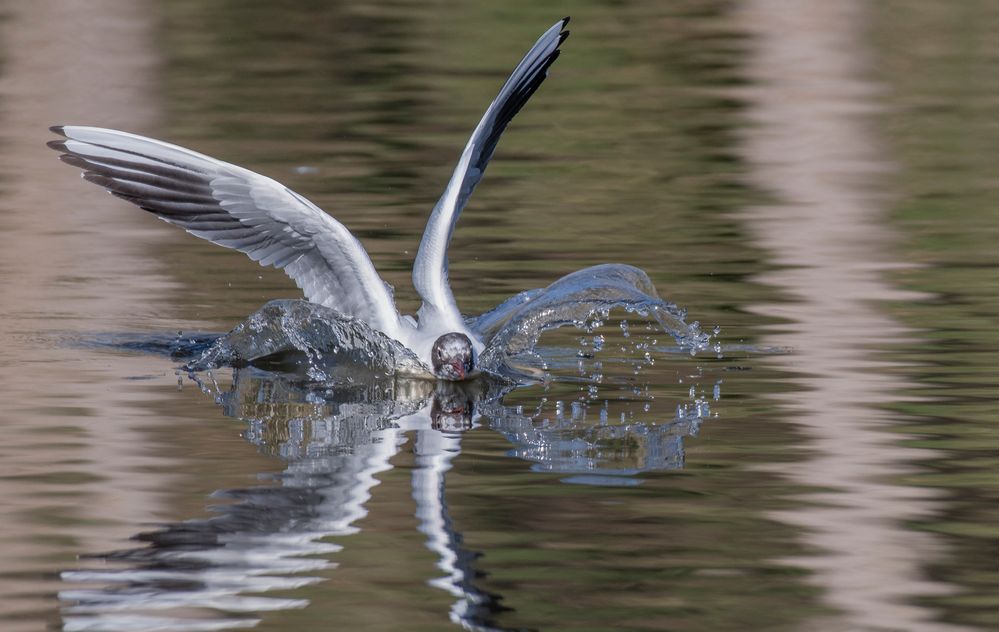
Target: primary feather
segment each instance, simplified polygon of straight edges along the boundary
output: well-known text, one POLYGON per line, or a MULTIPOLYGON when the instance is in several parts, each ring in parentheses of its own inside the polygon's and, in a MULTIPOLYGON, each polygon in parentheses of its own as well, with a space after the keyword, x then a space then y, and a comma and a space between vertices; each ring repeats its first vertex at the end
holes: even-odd
POLYGON ((390 293, 358 240, 340 223, 301 196, 272 179, 231 164, 171 144, 115 130, 75 126, 59 126, 51 129, 66 138, 48 143, 50 147, 63 152, 62 160, 84 170, 84 178, 108 189, 112 193, 201 238, 243 252, 262 265, 283 269, 302 289, 307 299, 363 321, 397 339, 401 323, 390 293))
POLYGON ((50 129, 65 138, 48 143, 50 147, 62 152, 61 160, 83 169, 85 179, 200 238, 246 253, 255 262, 284 270, 303 291, 308 300, 360 320, 401 342, 428 363, 434 341, 452 333, 467 335, 476 353, 482 350, 482 342, 463 321, 448 283, 447 246, 459 215, 485 169, 506 126, 545 79, 569 31, 563 30, 569 19, 562 19, 546 31, 524 56, 485 113, 467 143, 442 197, 434 208, 421 241, 413 269, 413 283, 422 300, 418 324, 410 317, 399 317, 390 289, 377 273, 362 245, 343 225, 303 197, 271 179, 248 170, 172 144, 116 130, 79 126, 58 126, 50 129))
POLYGON ((434 208, 421 241, 413 269, 413 283, 423 302, 420 312, 421 319, 436 318, 454 330, 463 329, 463 321, 449 286, 447 248, 457 220, 486 167, 506 126, 543 82, 549 68, 559 56, 559 47, 570 33, 564 30, 570 19, 566 17, 555 24, 542 35, 519 63, 479 122, 467 143, 444 193, 434 208))

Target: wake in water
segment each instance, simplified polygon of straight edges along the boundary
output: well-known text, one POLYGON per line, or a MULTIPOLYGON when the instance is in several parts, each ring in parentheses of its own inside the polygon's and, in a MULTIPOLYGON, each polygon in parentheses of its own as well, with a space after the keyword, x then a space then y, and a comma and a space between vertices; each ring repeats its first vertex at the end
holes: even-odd
MULTIPOLYGON (((655 322, 682 350, 691 354, 708 349, 711 336, 701 331, 697 322, 687 324, 683 310, 659 298, 649 277, 636 267, 619 264, 605 264, 573 272, 545 288, 523 291, 482 316, 466 319, 466 325, 486 344, 478 359, 479 370, 491 376, 517 382, 543 379, 544 364, 534 350, 543 332, 569 325, 590 331, 604 321, 612 310, 621 309, 655 322)), ((254 365, 262 368, 305 371, 313 380, 337 383, 355 382, 362 378, 396 376, 434 379, 432 370, 404 345, 361 322, 326 307, 300 300, 271 301, 185 366, 194 372, 221 367, 254 365)))

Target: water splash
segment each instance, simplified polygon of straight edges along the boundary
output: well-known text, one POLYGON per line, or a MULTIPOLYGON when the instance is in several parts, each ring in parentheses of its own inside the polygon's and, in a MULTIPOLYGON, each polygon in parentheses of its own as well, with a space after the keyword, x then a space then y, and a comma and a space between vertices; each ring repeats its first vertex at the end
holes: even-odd
MULTIPOLYGON (((701 331, 698 322, 686 323, 686 313, 675 305, 660 299, 649 277, 641 269, 621 264, 605 264, 584 269, 565 276, 546 288, 521 293, 486 314, 468 321, 470 327, 488 342, 480 358, 481 367, 499 374, 520 376, 517 366, 526 363, 530 366, 539 339, 544 332, 570 324, 591 334, 609 318, 611 310, 620 309, 656 323, 663 333, 671 336, 682 350, 693 355, 708 348, 711 336, 701 331)), ((594 350, 599 352, 606 340, 598 334, 592 341, 594 350)), ((622 321, 622 330, 627 338, 631 335, 628 321, 622 321)))
MULTIPOLYGON (((620 309, 656 324, 657 330, 672 337, 681 351, 693 354, 708 349, 711 336, 701 331, 697 322, 687 323, 685 311, 659 298, 649 277, 636 267, 618 264, 605 264, 581 270, 563 277, 546 288, 523 291, 484 315, 467 319, 467 324, 486 344, 478 363, 483 372, 518 381, 541 379, 545 364, 535 350, 542 333, 569 325, 585 330, 591 337, 587 343, 593 354, 602 350, 607 339, 597 331, 609 317, 611 310, 620 309)), ((192 372, 220 367, 254 365, 273 369, 300 371, 316 382, 346 383, 391 375, 432 378, 432 371, 406 347, 360 321, 346 317, 331 309, 300 300, 278 300, 269 302, 226 335, 222 336, 203 354, 185 367, 192 372)), ((655 362, 650 351, 646 348, 644 364, 655 362)), ((626 337, 630 335, 628 323, 621 323, 626 337)))
POLYGON ((379 378, 392 374, 405 376, 430 377, 432 372, 405 346, 358 320, 346 317, 334 310, 302 300, 272 300, 219 339, 204 354, 184 367, 191 371, 199 371, 226 366, 244 366, 248 364, 293 372, 303 371, 314 381, 349 384, 364 378, 379 378))

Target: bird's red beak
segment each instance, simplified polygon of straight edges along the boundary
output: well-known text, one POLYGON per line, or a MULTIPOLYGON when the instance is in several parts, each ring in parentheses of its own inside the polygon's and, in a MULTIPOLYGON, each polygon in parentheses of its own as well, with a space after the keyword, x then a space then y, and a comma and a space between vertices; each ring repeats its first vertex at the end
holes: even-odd
POLYGON ((450 363, 451 366, 455 371, 459 377, 457 378, 460 380, 464 380, 466 376, 466 370, 461 362, 456 361, 450 363))

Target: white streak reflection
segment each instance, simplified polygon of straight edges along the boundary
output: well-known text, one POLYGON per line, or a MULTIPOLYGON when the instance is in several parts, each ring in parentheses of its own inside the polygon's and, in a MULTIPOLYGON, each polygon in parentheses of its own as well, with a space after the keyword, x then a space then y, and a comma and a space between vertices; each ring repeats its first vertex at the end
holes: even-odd
POLYGON ((941 552, 934 537, 905 528, 905 523, 935 510, 932 496, 924 489, 894 484, 892 479, 911 471, 924 453, 899 446, 900 434, 889 432, 897 421, 883 406, 898 401, 908 384, 890 373, 893 365, 873 350, 908 340, 912 335, 877 308, 876 302, 916 298, 885 283, 883 272, 899 265, 890 258, 891 232, 881 222, 886 197, 877 189, 892 166, 881 155, 869 116, 876 108, 877 85, 863 79, 866 63, 862 39, 866 4, 855 0, 748 0, 742 11, 743 24, 755 37, 748 65, 755 86, 748 91, 752 124, 742 147, 757 185, 776 195, 780 202, 747 211, 746 221, 757 242, 770 252, 779 269, 758 279, 785 292, 788 301, 755 306, 758 312, 789 321, 768 341, 792 346, 795 354, 773 358, 785 369, 801 376, 795 381, 805 388, 778 396, 791 421, 802 429, 806 458, 780 470, 797 483, 824 491, 800 499, 809 504, 775 514, 775 518, 804 529, 806 539, 819 553, 786 561, 807 570, 837 615, 809 623, 807 630, 949 630, 933 609, 914 603, 921 598, 946 592, 949 588, 928 578, 923 567, 941 552))
POLYGON ((436 559, 437 570, 426 583, 452 597, 448 619, 469 631, 500 631, 496 621, 502 597, 482 589, 474 564, 480 554, 464 548, 462 535, 453 523, 446 498, 445 478, 460 450, 463 433, 482 420, 511 440, 517 453, 548 471, 605 474, 594 478, 630 481, 637 473, 682 465, 682 436, 695 431, 700 420, 694 413, 658 425, 635 422, 620 426, 604 422, 595 428, 579 419, 549 427, 499 403, 509 385, 449 385, 424 381, 393 380, 344 391, 324 391, 311 382, 301 383, 255 369, 236 370, 228 390, 205 387, 227 414, 247 421, 246 438, 263 452, 286 461, 284 469, 261 485, 215 492, 214 496, 223 502, 212 517, 172 523, 135 537, 147 546, 108 553, 61 575, 70 586, 61 591, 64 629, 115 632, 127 630, 207 630, 256 625, 266 612, 309 607, 308 598, 268 595, 276 591, 294 591, 325 580, 337 567, 336 557, 360 530, 370 499, 397 457, 410 446, 414 459, 411 488, 418 528, 436 559), (588 447, 584 458, 577 447, 585 436, 588 447))

